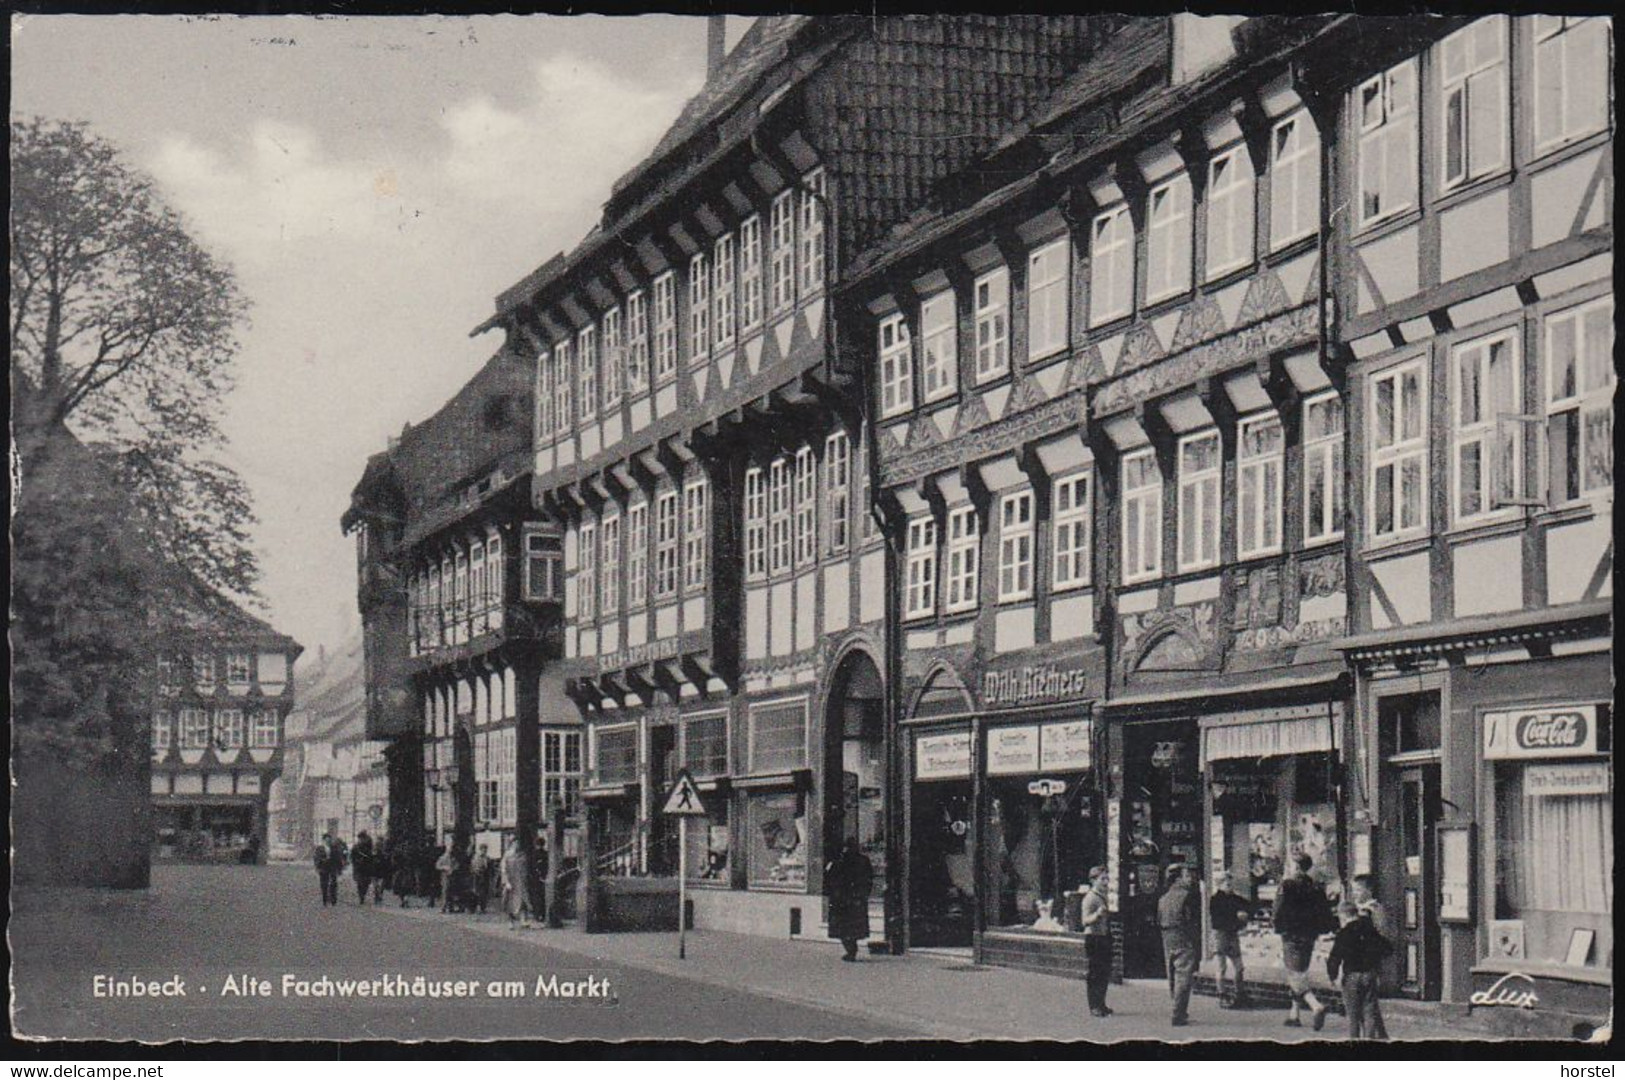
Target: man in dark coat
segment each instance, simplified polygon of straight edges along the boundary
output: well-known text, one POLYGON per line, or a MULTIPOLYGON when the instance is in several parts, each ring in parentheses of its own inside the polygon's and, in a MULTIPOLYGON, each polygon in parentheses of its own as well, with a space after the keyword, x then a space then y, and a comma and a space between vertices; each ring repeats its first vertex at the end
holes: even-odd
POLYGON ((1168 886, 1157 906, 1158 920, 1162 935, 1172 1003, 1171 1026, 1182 1027, 1189 1023, 1188 1009, 1199 953, 1201 906, 1195 868, 1172 866, 1167 870, 1168 886))
POLYGON ((318 876, 322 906, 327 906, 329 902, 330 886, 333 876, 331 868, 331 847, 332 839, 330 834, 323 834, 320 842, 313 850, 313 864, 318 876))
POLYGON ((355 845, 351 852, 353 874, 358 894, 358 904, 365 906, 372 876, 375 872, 375 851, 373 841, 369 833, 364 830, 358 833, 355 845))
POLYGON ((874 876, 873 864, 860 850, 856 840, 848 839, 843 845, 841 853, 825 867, 825 890, 829 901, 828 936, 841 940, 844 950, 843 961, 855 963, 858 953, 858 942, 869 937, 869 902, 874 876))
POLYGON ((1281 881, 1274 904, 1273 926, 1282 939, 1283 959, 1290 994, 1289 1013, 1284 1026, 1301 1027, 1300 1005, 1308 1007, 1311 1013, 1311 1025, 1316 1032, 1324 1027, 1326 1009, 1310 989, 1307 974, 1316 940, 1336 926, 1325 890, 1312 876, 1313 860, 1309 854, 1300 852, 1296 858, 1297 873, 1281 881))

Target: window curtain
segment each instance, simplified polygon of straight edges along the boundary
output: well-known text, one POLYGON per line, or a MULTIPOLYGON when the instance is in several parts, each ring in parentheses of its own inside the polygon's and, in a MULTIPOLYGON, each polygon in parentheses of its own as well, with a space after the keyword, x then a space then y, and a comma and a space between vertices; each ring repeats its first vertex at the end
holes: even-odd
POLYGON ((1607 796, 1594 795, 1522 798, 1521 886, 1523 906, 1537 910, 1607 914, 1612 911, 1613 825, 1607 796))

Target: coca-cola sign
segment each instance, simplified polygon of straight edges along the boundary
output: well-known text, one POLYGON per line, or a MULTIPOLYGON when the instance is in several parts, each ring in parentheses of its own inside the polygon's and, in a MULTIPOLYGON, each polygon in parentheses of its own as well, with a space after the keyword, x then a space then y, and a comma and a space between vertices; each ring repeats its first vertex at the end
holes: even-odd
POLYGON ((1578 705, 1533 708, 1486 713, 1484 717, 1485 757, 1491 759, 1557 757, 1593 754, 1597 752, 1596 709, 1595 705, 1578 705))

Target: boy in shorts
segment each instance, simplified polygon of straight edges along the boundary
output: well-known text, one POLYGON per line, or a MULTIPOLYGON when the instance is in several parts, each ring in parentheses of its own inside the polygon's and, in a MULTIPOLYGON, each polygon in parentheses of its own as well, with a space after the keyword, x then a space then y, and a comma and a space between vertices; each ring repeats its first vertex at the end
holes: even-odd
POLYGON ((1216 980, 1221 1009, 1246 1007, 1249 1003, 1244 980, 1244 971, 1238 933, 1249 922, 1249 905, 1245 899, 1233 891, 1233 879, 1230 873, 1222 872, 1215 878, 1215 889, 1209 901, 1209 921, 1214 937, 1214 955, 1218 964, 1216 980), (1225 990, 1226 968, 1233 968, 1233 991, 1227 996, 1225 990))

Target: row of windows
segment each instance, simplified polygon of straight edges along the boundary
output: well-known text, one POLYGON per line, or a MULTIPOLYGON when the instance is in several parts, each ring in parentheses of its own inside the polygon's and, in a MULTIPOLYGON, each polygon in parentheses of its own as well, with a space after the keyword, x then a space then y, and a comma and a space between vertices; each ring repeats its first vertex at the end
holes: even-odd
MULTIPOLYGON (((751 704, 746 717, 745 770, 753 773, 805 768, 808 760, 808 704, 805 697, 751 704)), ((706 779, 730 774, 729 720, 725 711, 684 717, 680 723, 675 757, 695 778, 706 779)), ((636 782, 639 777, 639 731, 635 724, 594 725, 593 732, 595 781, 602 784, 636 782)))
POLYGON ((577 617, 584 622, 600 616, 613 617, 623 609, 636 610, 645 606, 651 594, 658 599, 705 587, 709 526, 709 484, 704 478, 688 481, 682 488, 657 491, 652 503, 641 496, 624 509, 606 509, 598 518, 585 520, 577 529, 577 617))
MULTIPOLYGON (((207 691, 216 687, 220 667, 214 654, 196 654, 189 656, 164 655, 157 659, 158 687, 160 694, 173 697, 181 691, 181 672, 190 667, 194 687, 207 691)), ((246 687, 251 683, 252 655, 248 653, 228 653, 224 659, 224 680, 227 687, 246 687)), ((260 659, 258 675, 262 685, 276 685, 286 681, 286 660, 281 654, 263 654, 260 659)))
MULTIPOLYGON (((1451 522, 1470 525, 1514 513, 1528 504, 1559 506, 1611 491, 1613 458, 1613 299, 1605 297, 1546 316, 1541 330, 1546 366, 1533 382, 1526 380, 1521 356, 1522 328, 1518 323, 1452 346, 1448 367, 1449 501, 1451 522), (1545 469, 1528 467, 1530 454, 1545 456, 1545 469), (1544 484, 1545 492, 1532 492, 1534 484, 1544 484)), ((1369 376, 1368 473, 1368 538, 1383 541, 1428 531, 1429 371, 1425 358, 1414 358, 1385 368, 1369 376)))
MULTIPOLYGON (((1510 167, 1512 87, 1523 80, 1514 76, 1514 21, 1505 15, 1482 18, 1439 41, 1426 53, 1433 86, 1432 95, 1422 93, 1422 57, 1412 57, 1359 85, 1350 104, 1356 139, 1356 201, 1359 226, 1374 223, 1416 206, 1418 192, 1420 132, 1425 100, 1433 101, 1437 116, 1438 188, 1440 195, 1510 167)), ((1605 129, 1609 121, 1610 22, 1604 18, 1535 16, 1531 24, 1534 152, 1545 153, 1605 129)))
MULTIPOLYGON (((747 580, 813 565, 821 553, 835 556, 847 552, 852 544, 854 494, 861 509, 868 502, 868 477, 859 452, 857 464, 848 432, 836 431, 825 439, 821 464, 812 446, 804 445, 791 454, 780 454, 765 467, 749 467, 744 477, 744 551, 747 580), (852 490, 856 472, 858 491, 852 490), (821 508, 824 528, 820 533, 821 508)), ((873 521, 860 509, 857 524, 860 541, 873 536, 873 521)))
POLYGON ((767 317, 789 312, 798 303, 821 293, 825 284, 827 220, 824 171, 819 168, 772 199, 765 226, 760 214, 752 215, 691 258, 686 271, 686 325, 678 325, 678 271, 670 270, 654 278, 647 290, 636 290, 570 339, 555 342, 537 358, 536 433, 538 444, 552 442, 554 435, 617 407, 626 396, 636 396, 675 377, 681 352, 693 366, 761 329, 767 317))
POLYGON ((413 645, 413 654, 438 646, 458 644, 499 625, 504 596, 504 563, 502 537, 492 533, 484 541, 474 540, 465 548, 443 556, 440 562, 412 575, 408 581, 410 639, 413 645))
POLYGON ((182 749, 240 749, 246 746, 257 748, 274 748, 280 744, 280 728, 278 714, 271 710, 262 710, 247 714, 242 710, 231 709, 215 710, 212 715, 206 709, 181 709, 173 716, 168 712, 160 711, 153 716, 151 742, 154 750, 167 750, 175 743, 182 749))

